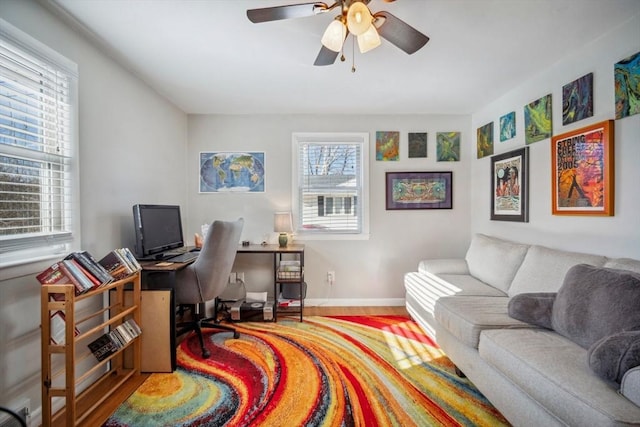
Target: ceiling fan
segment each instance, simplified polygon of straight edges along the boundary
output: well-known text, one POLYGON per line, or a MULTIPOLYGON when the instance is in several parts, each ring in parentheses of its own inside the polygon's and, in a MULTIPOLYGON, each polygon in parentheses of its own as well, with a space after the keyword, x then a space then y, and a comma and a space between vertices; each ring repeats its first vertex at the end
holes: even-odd
MULTIPOLYGON (((382 11, 372 14, 367 6, 371 0, 336 0, 335 4, 329 5, 319 2, 314 2, 254 9, 247 10, 247 16, 251 22, 258 23, 286 19, 314 16, 338 9, 340 12, 328 26, 321 40, 322 46, 313 65, 320 66, 333 64, 343 47, 346 37, 350 34, 356 38, 361 52, 366 52, 380 45, 380 36, 387 40, 408 54, 412 54, 421 48, 429 41, 428 37, 400 19, 388 12, 382 11)), ((396 0, 383 0, 390 3, 396 0)), ((340 58, 344 62, 344 55, 340 58)))

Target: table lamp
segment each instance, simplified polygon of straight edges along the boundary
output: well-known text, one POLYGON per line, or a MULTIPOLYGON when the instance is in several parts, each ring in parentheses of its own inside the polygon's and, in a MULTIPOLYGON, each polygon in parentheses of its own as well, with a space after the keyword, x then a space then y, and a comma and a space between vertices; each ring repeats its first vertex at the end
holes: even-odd
POLYGON ((286 247, 288 242, 288 238, 287 233, 293 232, 291 212, 276 212, 274 215, 274 231, 279 233, 279 247, 286 247))

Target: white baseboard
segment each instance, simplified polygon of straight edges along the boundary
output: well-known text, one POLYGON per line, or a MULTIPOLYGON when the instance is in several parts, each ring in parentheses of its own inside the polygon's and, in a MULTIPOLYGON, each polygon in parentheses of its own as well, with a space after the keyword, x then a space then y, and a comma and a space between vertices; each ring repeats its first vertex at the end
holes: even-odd
POLYGON ((389 298, 387 299, 305 299, 305 306, 310 307, 360 307, 383 306, 405 306, 405 298, 389 298))

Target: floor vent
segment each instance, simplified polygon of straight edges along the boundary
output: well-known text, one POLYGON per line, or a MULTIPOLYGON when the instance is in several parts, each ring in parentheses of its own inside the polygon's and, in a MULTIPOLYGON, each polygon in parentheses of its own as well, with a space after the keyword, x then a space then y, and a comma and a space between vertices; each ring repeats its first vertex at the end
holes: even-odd
MULTIPOLYGON (((0 412, 0 427, 20 427, 23 425, 12 416, 5 412, 0 412)), ((15 410, 16 414, 20 416, 22 420, 26 422, 26 418, 28 414, 28 410, 26 406, 18 410, 15 410)))

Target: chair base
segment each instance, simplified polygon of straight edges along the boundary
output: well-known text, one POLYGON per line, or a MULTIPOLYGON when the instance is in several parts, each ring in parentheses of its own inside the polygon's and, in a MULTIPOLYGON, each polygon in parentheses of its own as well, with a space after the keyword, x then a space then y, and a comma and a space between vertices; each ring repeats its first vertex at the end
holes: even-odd
POLYGON ((210 352, 205 348, 202 330, 202 328, 209 328, 233 332, 233 338, 238 339, 241 335, 233 327, 220 324, 214 317, 210 318, 197 319, 193 321, 177 323, 176 328, 176 337, 180 336, 188 332, 193 331, 197 334, 202 352, 202 357, 206 359, 210 357, 210 352))

